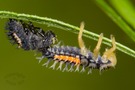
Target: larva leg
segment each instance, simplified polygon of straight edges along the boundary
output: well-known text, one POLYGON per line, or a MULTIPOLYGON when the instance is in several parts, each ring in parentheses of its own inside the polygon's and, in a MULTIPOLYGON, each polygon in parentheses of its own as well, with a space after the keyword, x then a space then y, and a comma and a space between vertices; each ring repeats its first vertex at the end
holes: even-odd
POLYGON ((68 71, 68 64, 70 63, 66 62, 65 67, 62 72, 67 71, 68 71))
POLYGON ((49 67, 52 68, 54 70, 56 65, 58 62, 59 61, 54 61, 53 65, 49 67))
POLYGON ((50 63, 51 59, 47 59, 49 60, 41 66, 45 66, 48 67, 49 63, 50 63))
POLYGON ((79 64, 77 65, 76 66, 75 72, 79 72, 79 67, 81 66, 79 64))
POLYGON ((93 73, 92 72, 92 68, 89 68, 88 73, 89 74, 93 73))
POLYGON ((81 50, 81 54, 86 55, 86 51, 87 51, 83 40, 82 37, 83 32, 84 28, 84 22, 81 22, 80 26, 80 30, 78 36, 78 43, 81 50))
POLYGON ((103 37, 103 33, 101 33, 99 37, 98 43, 97 44, 93 52, 94 58, 95 59, 97 59, 100 49, 103 37))
POLYGON ((60 70, 62 70, 62 66, 64 63, 64 61, 61 61, 57 69, 58 70, 62 71, 60 70))
POLYGON ((70 69, 67 71, 71 72, 74 71, 74 67, 73 69, 74 65, 74 63, 72 63, 70 69))
POLYGON ((115 39, 111 34, 112 46, 113 47, 105 51, 102 57, 102 58, 104 61, 109 60, 111 61, 111 66, 114 67, 116 65, 117 61, 115 53, 116 48, 116 44, 115 39))
POLYGON ((45 57, 43 56, 39 57, 36 57, 36 58, 38 61, 39 64, 43 59, 45 57))
POLYGON ((79 72, 85 72, 85 66, 82 66, 82 70, 79 72))

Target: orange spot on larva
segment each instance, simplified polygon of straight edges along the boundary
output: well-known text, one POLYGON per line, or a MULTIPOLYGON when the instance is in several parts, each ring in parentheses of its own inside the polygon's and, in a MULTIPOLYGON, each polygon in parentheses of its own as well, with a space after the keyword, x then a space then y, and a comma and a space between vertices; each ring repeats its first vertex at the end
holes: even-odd
POLYGON ((68 62, 69 60, 71 64, 72 63, 74 58, 73 57, 69 57, 68 60, 68 62))
POLYGON ((66 61, 69 61, 71 64, 72 62, 76 64, 75 65, 81 64, 80 63, 80 59, 76 57, 67 56, 61 55, 55 55, 54 58, 55 59, 66 61))
POLYGON ((58 59, 59 57, 60 56, 56 55, 55 54, 54 59, 58 59))

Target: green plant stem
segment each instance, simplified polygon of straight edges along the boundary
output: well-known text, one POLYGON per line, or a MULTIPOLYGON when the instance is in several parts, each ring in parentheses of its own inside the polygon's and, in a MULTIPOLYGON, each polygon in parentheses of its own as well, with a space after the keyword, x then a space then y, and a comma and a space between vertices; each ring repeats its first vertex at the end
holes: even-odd
MULTIPOLYGON (((70 31, 74 33, 78 33, 79 29, 79 27, 74 26, 67 23, 61 22, 63 21, 58 21, 58 20, 45 17, 40 17, 35 15, 21 14, 16 13, 7 11, 0 11, 0 18, 11 18, 23 20, 34 22, 42 24, 46 24, 46 25, 62 29, 68 31, 70 31)), ((131 56, 135 58, 135 51, 119 43, 116 43, 117 47, 118 50, 131 56)), ((99 37, 99 35, 94 33, 87 30, 84 30, 83 36, 84 36, 86 37, 97 41, 99 37)), ((103 43, 109 46, 111 46, 111 40, 107 38, 104 37, 103 39, 103 43)))
MULTIPOLYGON (((98 6, 111 18, 123 31, 135 42, 135 33, 131 28, 119 15, 107 4, 105 0, 95 0, 98 6)), ((118 1, 120 0, 116 0, 118 1)), ((120 2, 119 4, 121 4, 120 2)))

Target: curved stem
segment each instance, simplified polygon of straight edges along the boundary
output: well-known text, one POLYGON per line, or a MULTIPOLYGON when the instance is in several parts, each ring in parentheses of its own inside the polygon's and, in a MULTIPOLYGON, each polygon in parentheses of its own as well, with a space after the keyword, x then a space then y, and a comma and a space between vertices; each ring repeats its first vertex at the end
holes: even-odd
MULTIPOLYGON (((0 18, 11 18, 23 20, 34 22, 42 24, 46 24, 46 25, 58 28, 69 31, 74 33, 78 33, 79 29, 79 27, 71 25, 67 23, 61 22, 63 21, 58 21, 58 20, 45 17, 41 17, 34 15, 23 14, 19 14, 14 12, 4 11, 0 11, 0 18)), ((122 52, 131 56, 135 58, 135 51, 117 42, 116 45, 117 45, 117 49, 122 52)), ((99 36, 98 34, 91 32, 87 30, 84 30, 83 36, 84 36, 86 37, 97 41, 99 36)), ((109 46, 111 46, 111 40, 107 38, 104 37, 103 39, 103 43, 109 46)))

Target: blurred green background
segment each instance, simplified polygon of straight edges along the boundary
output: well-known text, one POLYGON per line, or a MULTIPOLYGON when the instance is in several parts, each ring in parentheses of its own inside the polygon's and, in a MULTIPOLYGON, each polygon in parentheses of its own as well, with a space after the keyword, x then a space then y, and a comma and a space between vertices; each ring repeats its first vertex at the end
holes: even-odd
MULTIPOLYGON (((115 69, 112 69, 105 71, 100 75, 98 70, 93 70, 93 73, 88 76, 87 73, 63 72, 55 70, 52 70, 48 68, 42 67, 42 65, 46 60, 45 58, 39 65, 38 62, 35 58, 37 56, 34 56, 35 52, 31 51, 28 52, 21 49, 17 49, 17 46, 13 46, 9 41, 6 36, 4 27, 7 19, 0 19, 0 31, 1 29, 0 38, 0 90, 103 90, 101 89, 108 90, 116 90, 123 89, 134 90, 135 88, 134 83, 135 85, 135 59, 123 53, 118 51, 116 52, 117 56, 118 63, 115 69)), ((90 30, 93 32, 100 34, 100 33, 104 33, 104 37, 105 36, 109 38, 111 33, 115 36, 117 41, 135 50, 135 43, 109 18, 92 0, 0 0, 0 10, 13 11, 19 13, 23 13, 53 18, 59 20, 69 23, 73 25, 79 26, 80 22, 83 21, 86 23, 85 29, 90 30)), ((39 26, 46 30, 50 29, 56 33, 58 38, 62 43, 63 45, 78 46, 77 39, 77 35, 70 32, 65 31, 47 26, 34 23, 35 26, 39 26)), ((93 50, 97 42, 86 38, 84 38, 86 46, 93 50)), ((103 53, 104 49, 109 46, 102 45, 101 55, 103 53)), ((37 55, 40 56, 40 54, 37 55)))

